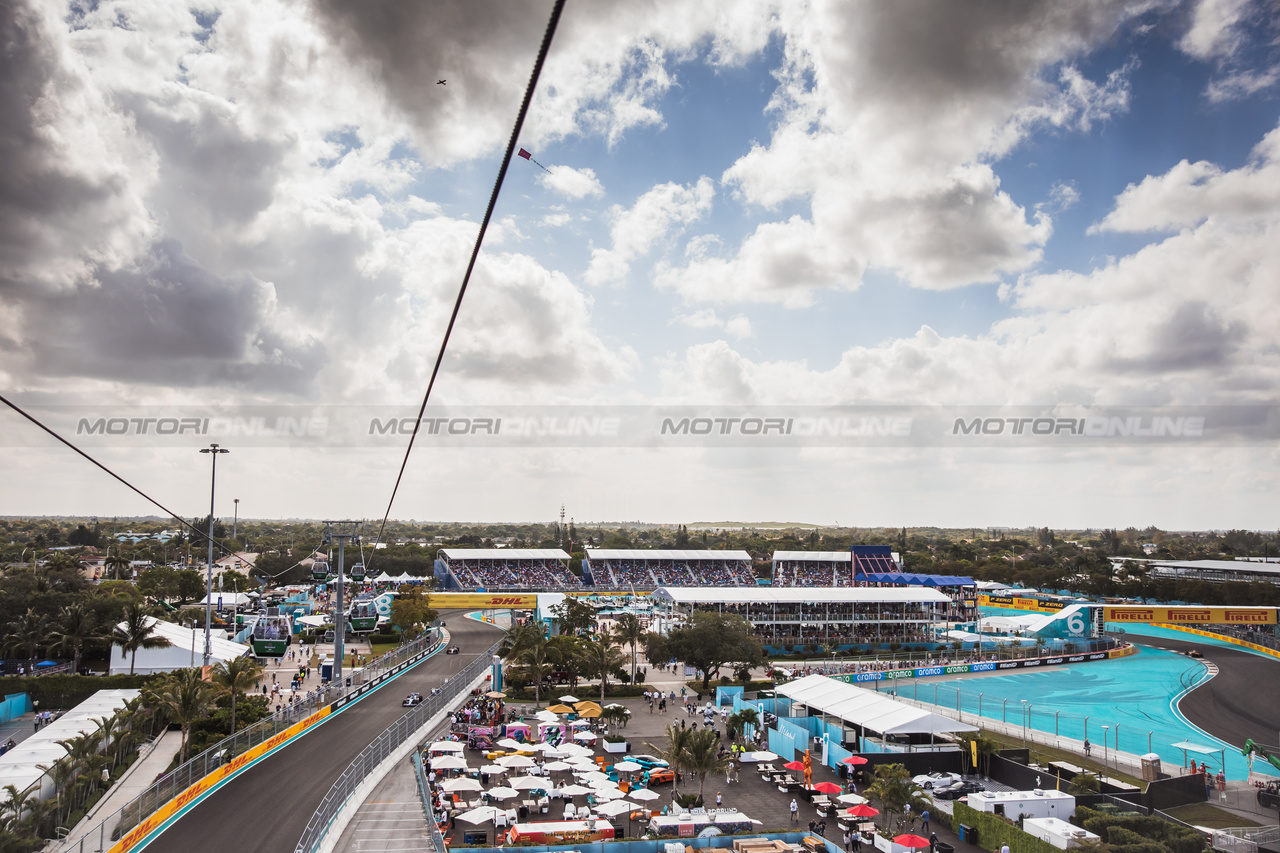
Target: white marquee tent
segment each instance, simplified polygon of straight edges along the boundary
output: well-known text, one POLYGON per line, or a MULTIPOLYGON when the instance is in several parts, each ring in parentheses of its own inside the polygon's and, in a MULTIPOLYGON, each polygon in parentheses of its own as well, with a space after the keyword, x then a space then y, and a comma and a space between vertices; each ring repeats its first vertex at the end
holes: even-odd
MULTIPOLYGON (((183 626, 154 619, 149 620, 154 629, 154 635, 168 640, 169 646, 155 649, 138 649, 133 671, 137 674, 148 674, 166 672, 203 664, 204 632, 202 623, 194 630, 183 626)), ((211 637, 211 664, 230 661, 250 653, 250 646, 226 640, 222 631, 215 631, 211 637)), ((132 654, 126 655, 120 646, 112 645, 109 674, 127 674, 131 671, 132 654)))
POLYGON ((979 731, 975 726, 915 707, 878 692, 819 675, 810 675, 779 686, 778 693, 791 699, 795 708, 796 703, 806 706, 812 715, 827 715, 883 735, 898 734, 937 734, 979 731))

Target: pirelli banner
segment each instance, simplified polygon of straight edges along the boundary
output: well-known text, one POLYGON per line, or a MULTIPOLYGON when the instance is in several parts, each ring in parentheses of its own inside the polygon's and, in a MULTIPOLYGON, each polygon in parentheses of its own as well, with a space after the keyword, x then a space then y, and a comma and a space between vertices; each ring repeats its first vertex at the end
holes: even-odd
POLYGON ((428 596, 429 606, 436 610, 451 609, 534 609, 537 604, 537 594, 505 594, 430 592, 428 596))
POLYGON ((1105 621, 1116 623, 1159 623, 1225 625, 1277 625, 1277 607, 1211 607, 1187 605, 1179 606, 1161 605, 1157 606, 1139 605, 1108 605, 1103 608, 1105 621))

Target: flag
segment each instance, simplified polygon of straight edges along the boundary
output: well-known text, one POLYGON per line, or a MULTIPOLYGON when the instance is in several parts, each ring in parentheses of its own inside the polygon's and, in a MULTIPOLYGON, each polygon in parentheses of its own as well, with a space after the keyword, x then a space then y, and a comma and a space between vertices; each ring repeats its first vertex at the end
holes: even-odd
POLYGON ((527 160, 531 160, 531 153, 521 147, 517 155, 527 160))

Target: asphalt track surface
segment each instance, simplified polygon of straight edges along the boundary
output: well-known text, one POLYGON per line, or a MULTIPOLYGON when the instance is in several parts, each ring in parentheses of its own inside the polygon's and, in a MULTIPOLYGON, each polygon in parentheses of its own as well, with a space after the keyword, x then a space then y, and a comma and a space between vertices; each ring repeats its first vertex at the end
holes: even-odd
POLYGON ((502 632, 487 624, 463 617, 464 611, 443 611, 452 644, 461 648, 458 656, 439 653, 339 713, 230 781, 180 818, 145 848, 149 853, 256 850, 267 851, 294 851, 313 813, 340 774, 373 739, 407 712, 400 704, 410 691, 426 693, 459 671, 498 640, 502 632))
POLYGON ((1240 749, 1248 738, 1264 743, 1274 742, 1280 720, 1280 660, 1236 648, 1136 634, 1132 628, 1126 628, 1125 638, 1137 644, 1163 648, 1182 653, 1195 649, 1219 668, 1219 674, 1182 698, 1178 706, 1185 717, 1201 729, 1240 749))

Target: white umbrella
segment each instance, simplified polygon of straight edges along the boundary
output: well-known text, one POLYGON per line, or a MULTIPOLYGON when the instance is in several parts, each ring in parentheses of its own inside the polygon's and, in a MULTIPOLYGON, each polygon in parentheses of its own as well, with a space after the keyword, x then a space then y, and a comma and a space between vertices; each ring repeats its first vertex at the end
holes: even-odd
POLYGON ((489 806, 481 806, 463 813, 456 816, 456 820, 474 824, 478 824, 490 821, 492 821, 497 814, 501 814, 503 810, 489 806))
POLYGON ((567 694, 559 697, 559 701, 572 704, 580 701, 577 697, 567 694))
POLYGON ((564 762, 576 768, 595 768, 597 765, 593 759, 586 755, 576 755, 564 760, 564 762))
POLYGON ((597 813, 609 816, 614 816, 624 813, 633 809, 635 805, 619 798, 610 802, 601 804, 595 808, 597 813))
POLYGON ((592 793, 591 789, 581 785, 576 784, 572 784, 559 789, 560 793, 571 796, 577 796, 592 793))
POLYGON ((466 760, 460 757, 447 755, 432 760, 432 767, 435 769, 465 769, 469 766, 466 760))
POLYGON ((505 749, 518 750, 527 749, 528 747, 512 738, 505 738, 498 741, 496 745, 505 749))
POLYGON ((496 763, 507 768, 522 768, 533 767, 536 763, 531 757, 518 755, 508 755, 496 759, 496 763))
POLYGON ((580 719, 575 721, 570 724, 571 728, 579 728, 588 727, 591 725, 590 720, 580 719))
POLYGON ((559 721, 559 714, 544 709, 539 711, 535 715, 536 719, 542 722, 555 722, 559 721))
POLYGON ((614 769, 620 772, 634 772, 643 769, 641 764, 631 761, 625 761, 625 760, 614 765, 614 769))
POLYGON ((650 789, 634 789, 628 793, 628 797, 633 800, 640 801, 646 801, 659 798, 661 795, 651 790, 650 789))
POLYGON ((595 771, 582 774, 581 781, 589 783, 594 783, 598 782, 606 784, 612 784, 612 781, 608 775, 599 771, 595 771))
POLYGON ((621 790, 612 786, 593 789, 593 793, 598 800, 613 800, 626 796, 621 790))
POLYGON ((744 762, 765 762, 777 760, 779 756, 773 752, 765 750, 761 751, 747 752, 742 754, 741 759, 744 762))
POLYGON ((851 805, 859 805, 867 802, 866 798, 860 796, 856 794, 849 793, 841 795, 836 798, 839 802, 851 805))
POLYGON ((554 761, 545 765, 545 769, 549 771, 562 771, 571 769, 572 765, 565 761, 554 761))
POLYGON ((603 707, 607 709, 618 708, 623 708, 624 706, 619 703, 611 703, 603 707))
POLYGON ((548 755, 559 752, 559 747, 556 745, 545 741, 531 745, 526 745, 526 749, 531 749, 542 752, 548 755))
POLYGON ((428 748, 428 752, 449 752, 454 753, 461 752, 464 748, 461 743, 453 741, 438 741, 431 744, 428 748))
POLYGON ((469 778, 460 778, 446 781, 439 786, 444 790, 448 792, 457 792, 470 791, 474 792, 482 790, 482 786, 479 781, 469 778))
POLYGON ((489 797, 501 800, 511 798, 519 795, 519 791, 511 787, 502 786, 498 786, 490 789, 486 792, 489 797))
POLYGON ((512 788, 522 790, 544 789, 548 787, 550 783, 544 778, 532 776, 521 776, 510 780, 508 784, 512 788))
POLYGON ((508 768, 502 766, 497 764, 488 764, 480 767, 479 772, 483 775, 489 775, 506 773, 508 768))
POLYGON ((573 735, 573 739, 579 741, 595 741, 598 736, 593 733, 585 731, 578 731, 573 735))

